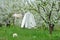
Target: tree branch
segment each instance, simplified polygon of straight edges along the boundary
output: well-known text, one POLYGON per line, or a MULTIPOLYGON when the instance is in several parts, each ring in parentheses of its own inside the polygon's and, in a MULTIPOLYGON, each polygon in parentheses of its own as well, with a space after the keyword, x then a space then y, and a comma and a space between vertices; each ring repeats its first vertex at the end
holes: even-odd
MULTIPOLYGON (((48 23, 42 15, 40 15, 41 17, 44 21, 44 22, 48 24, 49 22, 48 23)), ((37 5, 38 11, 38 13, 40 13, 40 9, 39 5, 37 5)))
POLYGON ((53 9, 54 3, 52 3, 52 7, 49 14, 49 22, 50 20, 53 9))

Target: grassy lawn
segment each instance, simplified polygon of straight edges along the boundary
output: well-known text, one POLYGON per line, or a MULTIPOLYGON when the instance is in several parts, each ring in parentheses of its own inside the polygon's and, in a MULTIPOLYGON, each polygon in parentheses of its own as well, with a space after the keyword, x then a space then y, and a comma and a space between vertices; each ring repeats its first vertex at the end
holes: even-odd
POLYGON ((16 26, 16 27, 11 26, 10 28, 8 27, 0 27, 0 40, 60 40, 60 30, 54 30, 52 34, 50 35, 48 30, 38 29, 23 29, 19 27, 16 26), (13 33, 17 33, 18 36, 13 38, 13 33))

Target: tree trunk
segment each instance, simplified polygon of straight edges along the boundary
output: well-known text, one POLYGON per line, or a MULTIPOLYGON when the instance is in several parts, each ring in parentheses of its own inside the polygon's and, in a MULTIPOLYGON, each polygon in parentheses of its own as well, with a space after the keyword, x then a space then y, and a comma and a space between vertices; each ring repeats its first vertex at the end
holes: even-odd
POLYGON ((50 22, 49 27, 50 34, 52 34, 52 32, 54 29, 54 24, 51 24, 50 22))

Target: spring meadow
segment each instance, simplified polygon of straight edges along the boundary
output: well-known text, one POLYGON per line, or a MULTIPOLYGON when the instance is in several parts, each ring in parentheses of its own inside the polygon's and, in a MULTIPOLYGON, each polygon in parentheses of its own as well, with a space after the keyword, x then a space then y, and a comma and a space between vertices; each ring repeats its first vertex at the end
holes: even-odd
POLYGON ((60 0, 0 0, 0 40, 60 40, 60 0))

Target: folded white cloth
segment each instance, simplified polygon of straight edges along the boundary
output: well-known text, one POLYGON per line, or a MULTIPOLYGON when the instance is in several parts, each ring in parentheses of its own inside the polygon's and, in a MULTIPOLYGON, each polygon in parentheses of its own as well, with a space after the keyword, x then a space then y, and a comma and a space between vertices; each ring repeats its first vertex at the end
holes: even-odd
POLYGON ((33 14, 29 12, 27 12, 24 16, 22 22, 21 27, 22 29, 25 25, 25 28, 31 28, 36 26, 36 24, 33 14))

